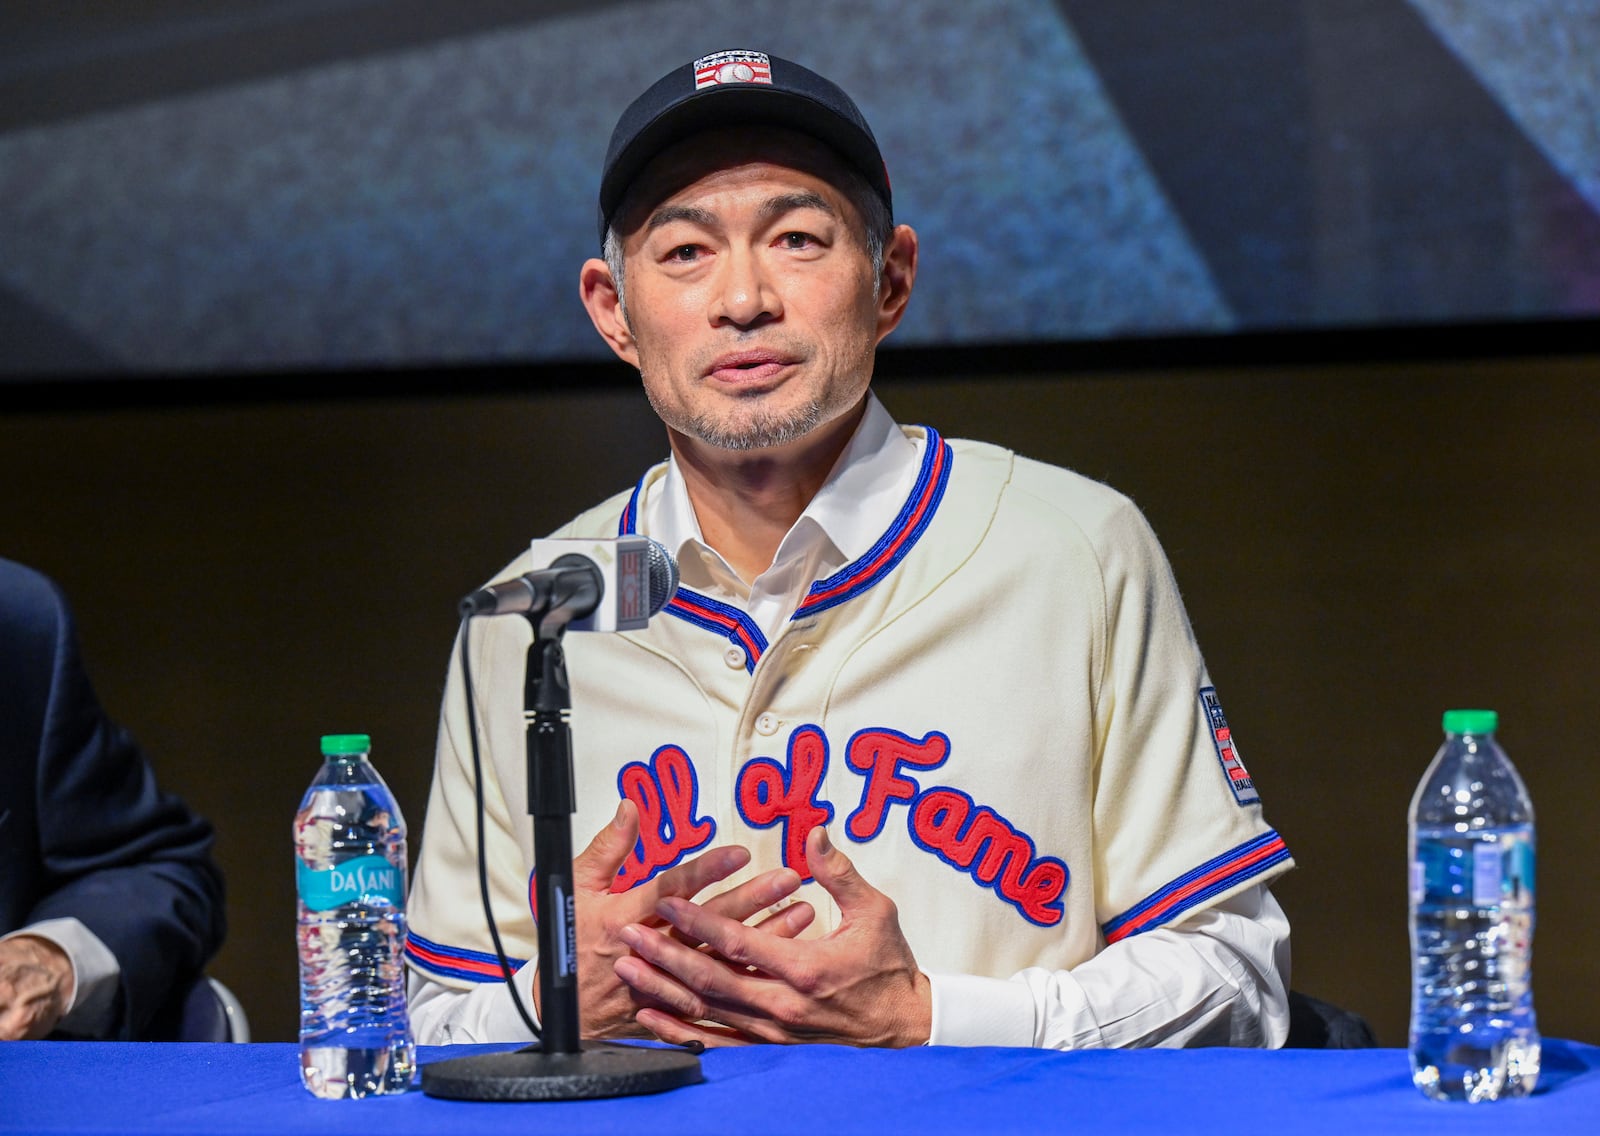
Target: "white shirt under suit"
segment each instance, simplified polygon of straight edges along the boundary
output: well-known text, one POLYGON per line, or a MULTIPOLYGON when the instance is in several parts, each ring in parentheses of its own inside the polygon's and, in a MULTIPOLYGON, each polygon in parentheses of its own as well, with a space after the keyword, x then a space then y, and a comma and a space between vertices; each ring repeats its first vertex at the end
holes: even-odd
MULTIPOLYGON (((838 910, 804 867, 805 834, 824 823, 866 880, 895 900, 902 928, 933 989, 933 1044, 1069 1047, 1197 1044, 1280 1045, 1287 1034, 1288 924, 1264 884, 1293 864, 1283 840, 1269 827, 1207 675, 1164 555, 1139 510, 1109 487, 989 445, 896 425, 874 397, 850 445, 763 575, 748 586, 703 542, 678 471, 670 460, 555 535, 599 537, 642 531, 678 557, 684 584, 644 632, 567 635, 577 799, 572 833, 579 847, 612 818, 621 794, 638 805, 644 832, 616 887, 631 886, 715 844, 744 844, 753 860, 730 884, 785 863, 801 873, 819 935, 837 925, 838 910)), ((527 1039, 495 961, 477 889, 474 799, 461 667, 453 654, 421 854, 409 904, 412 1019, 419 1043, 527 1039)), ((469 648, 484 766, 487 860, 495 918, 530 1008, 537 937, 528 899, 533 864, 521 691, 530 630, 522 618, 475 620, 469 648)), ((496 579, 533 568, 525 554, 496 579)))

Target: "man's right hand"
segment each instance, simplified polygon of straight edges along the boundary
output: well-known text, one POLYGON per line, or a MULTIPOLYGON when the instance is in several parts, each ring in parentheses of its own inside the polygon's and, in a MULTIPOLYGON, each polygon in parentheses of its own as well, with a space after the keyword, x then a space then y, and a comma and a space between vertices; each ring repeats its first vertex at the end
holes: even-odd
MULTIPOLYGON (((640 834, 637 806, 624 798, 614 818, 573 861, 578 957, 578 997, 582 1038, 647 1037, 651 1034, 636 1023, 635 1015, 646 1003, 614 974, 614 962, 631 952, 618 933, 632 923, 659 928, 663 934, 676 934, 654 910, 662 898, 673 895, 690 901, 708 887, 729 877, 749 863, 750 852, 741 846, 720 846, 677 865, 622 893, 609 891, 628 854, 634 850, 640 834)), ((794 893, 802 883, 797 873, 785 868, 764 873, 708 900, 703 906, 715 913, 742 923, 794 893)), ((804 929, 815 915, 807 903, 795 903, 760 923, 765 930, 791 937, 804 929)), ((539 1001, 537 980, 534 987, 536 1007, 539 1001)))
POLYGON ((32 935, 19 935, 0 943, 0 1040, 33 1040, 45 1037, 56 1025, 69 1007, 73 991, 74 975, 72 964, 65 952, 51 940, 32 935))

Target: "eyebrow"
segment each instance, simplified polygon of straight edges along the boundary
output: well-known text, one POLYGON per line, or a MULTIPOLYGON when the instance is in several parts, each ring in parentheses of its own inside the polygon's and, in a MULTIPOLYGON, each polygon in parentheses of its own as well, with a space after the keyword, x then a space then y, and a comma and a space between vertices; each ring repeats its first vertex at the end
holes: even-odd
POLYGON ((714 227, 716 222, 715 215, 708 210, 696 207, 676 206, 665 206, 652 213, 647 222, 645 232, 650 233, 666 225, 680 221, 686 222, 704 227, 714 227))
MULTIPOLYGON (((820 194, 808 191, 775 196, 763 203, 759 212, 762 222, 769 222, 791 212, 812 208, 834 218, 838 217, 838 211, 820 194)), ((664 226, 680 221, 708 228, 716 228, 718 223, 716 215, 707 209, 691 206, 663 206, 651 214, 645 226, 645 233, 651 233, 664 226)))
POLYGON ((837 217, 837 212, 827 200, 815 192, 808 191, 781 195, 770 199, 762 205, 761 214, 763 221, 770 221, 790 212, 807 209, 815 209, 831 217, 837 217))

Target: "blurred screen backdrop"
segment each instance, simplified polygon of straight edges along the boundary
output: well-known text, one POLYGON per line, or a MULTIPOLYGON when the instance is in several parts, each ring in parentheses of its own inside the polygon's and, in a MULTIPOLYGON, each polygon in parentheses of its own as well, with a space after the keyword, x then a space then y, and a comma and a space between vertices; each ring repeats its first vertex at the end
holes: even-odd
POLYGON ((1344 329, 1600 325, 1600 5, 1591 0, 1207 0, 984 0, 609 0, 211 0, 5 4, 0 21, 0 380, 566 364, 606 358, 576 298, 576 266, 597 250, 594 190, 610 127, 628 100, 665 71, 718 48, 753 48, 811 65, 853 92, 879 136, 895 188, 897 216, 924 236, 918 297, 892 346, 1064 345, 1344 329))

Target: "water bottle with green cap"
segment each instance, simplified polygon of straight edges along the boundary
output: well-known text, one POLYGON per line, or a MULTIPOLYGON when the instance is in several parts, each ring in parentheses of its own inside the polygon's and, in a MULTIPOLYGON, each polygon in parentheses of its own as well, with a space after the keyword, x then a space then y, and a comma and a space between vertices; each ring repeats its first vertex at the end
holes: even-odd
POLYGON ((306 792, 294 821, 301 995, 300 1038, 302 1078, 307 1090, 323 1098, 352 1098, 407 1090, 416 1065, 406 1003, 404 962, 407 855, 405 822, 393 795, 370 762, 370 737, 358 733, 322 737, 323 765, 306 792))
POLYGON ((1522 1096, 1532 1091, 1540 1070, 1540 1046, 1531 991, 1535 845, 1533 809, 1521 778, 1495 738, 1499 716, 1492 710, 1450 710, 1443 717, 1445 739, 1419 785, 1410 805, 1410 932, 1413 966, 1410 1048, 1414 1082, 1425 1095, 1440 1100, 1483 1102, 1522 1096))

